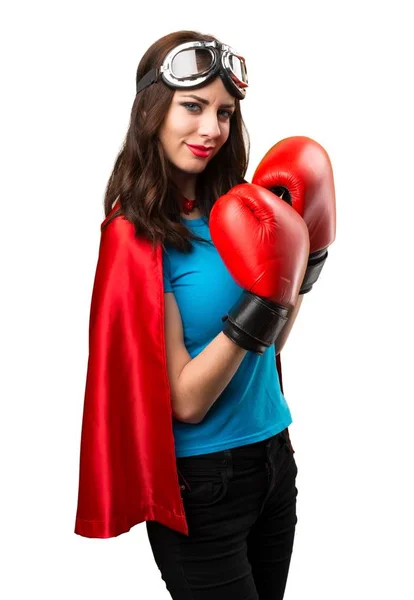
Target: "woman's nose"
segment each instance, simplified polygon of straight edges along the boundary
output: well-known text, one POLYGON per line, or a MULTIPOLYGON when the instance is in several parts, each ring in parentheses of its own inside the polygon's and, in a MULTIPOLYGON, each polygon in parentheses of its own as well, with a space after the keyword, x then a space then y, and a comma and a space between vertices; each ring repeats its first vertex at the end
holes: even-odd
POLYGON ((201 120, 199 130, 200 134, 211 138, 215 138, 221 136, 221 132, 218 120, 216 115, 209 115, 205 114, 201 120))

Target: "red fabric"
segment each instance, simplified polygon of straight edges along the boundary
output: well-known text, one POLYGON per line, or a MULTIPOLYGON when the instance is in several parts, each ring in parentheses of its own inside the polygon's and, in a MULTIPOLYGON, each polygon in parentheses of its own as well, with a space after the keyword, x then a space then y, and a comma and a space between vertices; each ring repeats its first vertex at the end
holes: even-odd
MULTIPOLYGON (((188 528, 180 491, 176 463, 169 384, 167 371, 164 329, 164 298, 161 245, 153 250, 149 241, 143 238, 136 239, 134 225, 121 216, 117 216, 102 232, 92 296, 89 327, 89 354, 81 434, 78 500, 75 528, 75 533, 86 537, 97 538, 115 537, 130 530, 135 525, 144 521, 154 520, 188 536, 188 528)), ((280 355, 276 361, 281 382, 280 355)), ((117 202, 104 224, 119 206, 117 202)))

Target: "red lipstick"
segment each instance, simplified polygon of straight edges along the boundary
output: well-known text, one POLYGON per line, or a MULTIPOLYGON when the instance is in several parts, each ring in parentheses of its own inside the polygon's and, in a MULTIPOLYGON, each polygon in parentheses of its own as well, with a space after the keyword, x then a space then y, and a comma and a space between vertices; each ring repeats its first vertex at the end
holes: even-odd
POLYGON ((204 158, 209 156, 212 152, 213 148, 211 148, 203 146, 186 144, 189 149, 195 156, 204 158))

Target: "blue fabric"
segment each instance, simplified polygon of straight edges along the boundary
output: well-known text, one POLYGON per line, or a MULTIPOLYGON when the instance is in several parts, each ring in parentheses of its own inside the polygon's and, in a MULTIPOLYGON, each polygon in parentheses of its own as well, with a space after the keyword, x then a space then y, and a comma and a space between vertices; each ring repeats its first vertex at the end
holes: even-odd
MULTIPOLYGON (((241 446, 264 440, 280 432, 291 424, 292 417, 284 396, 281 391, 275 356, 274 344, 266 350, 262 356, 248 351, 232 379, 201 422, 196 424, 185 423, 173 418, 173 430, 177 457, 198 455, 241 446)), ((163 253, 164 293, 173 292, 182 318, 185 347, 193 359, 223 330, 222 318, 237 300, 242 291, 231 276, 214 245, 192 240, 195 249, 187 255, 169 246, 163 253)), ((182 222, 198 236, 211 241, 211 237, 206 217, 191 220, 182 218, 182 222)))

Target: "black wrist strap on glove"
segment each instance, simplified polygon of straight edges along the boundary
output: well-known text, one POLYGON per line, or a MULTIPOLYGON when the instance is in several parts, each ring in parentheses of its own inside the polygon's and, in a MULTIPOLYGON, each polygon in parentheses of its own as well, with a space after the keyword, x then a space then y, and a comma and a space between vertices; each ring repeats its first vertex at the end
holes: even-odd
POLYGON ((309 255, 308 263, 304 278, 299 293, 299 295, 307 293, 311 290, 313 285, 317 280, 328 255, 327 249, 324 249, 313 253, 309 255))
POLYGON ((267 348, 275 342, 287 321, 288 317, 289 309, 244 290, 238 300, 231 308, 226 316, 221 319, 225 322, 223 329, 223 333, 239 346, 245 349, 256 353, 262 355, 267 348))

